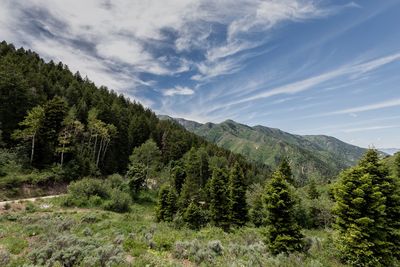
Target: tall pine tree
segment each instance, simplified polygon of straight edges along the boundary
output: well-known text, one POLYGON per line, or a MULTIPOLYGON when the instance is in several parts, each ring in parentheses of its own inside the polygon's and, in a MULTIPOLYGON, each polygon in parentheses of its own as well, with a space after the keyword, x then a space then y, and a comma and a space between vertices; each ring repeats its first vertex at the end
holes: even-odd
POLYGON ((268 233, 267 237, 268 241, 268 246, 273 254, 288 253, 301 250, 303 246, 303 242, 302 240, 303 236, 300 231, 301 230, 295 220, 294 208, 295 202, 288 184, 285 180, 285 176, 280 171, 276 171, 272 176, 271 181, 267 184, 265 197, 267 214, 267 221, 269 225, 268 233))
POLYGON ((334 190, 334 195, 337 202, 335 212, 337 216, 336 225, 340 233, 340 237, 338 241, 338 247, 342 253, 343 260, 351 265, 362 266, 392 266, 393 255, 398 254, 399 246, 399 221, 400 215, 399 208, 400 204, 399 199, 399 186, 394 177, 390 177, 386 168, 384 168, 380 162, 377 150, 369 149, 360 161, 358 165, 341 173, 340 178, 334 190))
POLYGON ((230 210, 230 218, 233 224, 239 226, 243 226, 248 220, 248 209, 246 201, 246 185, 244 176, 243 171, 238 163, 235 164, 231 171, 230 176, 229 186, 230 210))
POLYGON ((228 175, 224 169, 214 169, 210 183, 209 191, 210 197, 209 210, 210 208, 210 216, 213 223, 217 226, 221 227, 225 230, 229 229, 230 223, 230 202, 229 202, 227 186, 228 180, 228 175))

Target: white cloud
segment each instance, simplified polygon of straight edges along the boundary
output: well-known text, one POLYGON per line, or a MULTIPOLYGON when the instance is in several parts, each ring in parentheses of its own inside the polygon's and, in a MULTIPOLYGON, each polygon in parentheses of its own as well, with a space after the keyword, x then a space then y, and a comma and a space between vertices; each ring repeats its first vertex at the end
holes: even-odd
POLYGON ((325 73, 305 79, 270 89, 264 91, 246 98, 241 98, 237 100, 233 101, 229 103, 225 103, 224 105, 234 105, 255 100, 258 100, 263 98, 267 98, 278 95, 290 95, 312 89, 316 86, 328 81, 342 76, 351 75, 361 75, 398 60, 400 60, 400 53, 395 54, 360 63, 350 65, 346 65, 325 73))
POLYGON ((388 125, 384 126, 372 126, 368 127, 352 128, 344 129, 340 131, 347 133, 358 132, 362 132, 374 130, 390 129, 393 128, 400 128, 400 125, 388 125))
POLYGON ((163 94, 166 96, 183 95, 191 95, 195 93, 193 89, 187 87, 177 86, 175 88, 171 88, 169 89, 163 90, 163 94))
POLYGON ((329 115, 348 114, 357 113, 362 112, 387 108, 391 107, 400 106, 400 97, 399 99, 395 99, 381 102, 362 106, 351 108, 339 110, 327 113, 321 114, 324 115, 329 115))

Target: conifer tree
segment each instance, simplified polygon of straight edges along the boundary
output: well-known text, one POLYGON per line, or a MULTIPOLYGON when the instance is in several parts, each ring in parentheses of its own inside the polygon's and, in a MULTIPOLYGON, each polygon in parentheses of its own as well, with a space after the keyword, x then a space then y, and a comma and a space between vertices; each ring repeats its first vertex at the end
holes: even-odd
POLYGON ((179 165, 175 165, 177 166, 173 167, 171 175, 172 175, 172 178, 175 189, 179 195, 181 192, 182 187, 185 181, 186 175, 185 170, 179 165))
POLYGON ((134 195, 136 194, 145 186, 146 182, 146 176, 145 167, 143 164, 139 163, 133 163, 135 164, 131 164, 126 175, 128 179, 128 184, 132 194, 134 195))
POLYGON ((202 227, 205 223, 206 221, 205 214, 204 212, 196 201, 191 201, 189 205, 185 210, 183 214, 183 221, 186 222, 189 227, 193 229, 197 230, 202 227))
POLYGON ((285 156, 280 163, 278 169, 281 173, 286 181, 291 184, 295 183, 294 182, 292 171, 290 166, 289 163, 288 159, 285 156))
POLYGON ((225 230, 229 228, 230 224, 230 202, 228 196, 228 191, 226 186, 228 182, 228 175, 224 169, 214 169, 210 183, 209 194, 210 192, 210 201, 209 205, 210 213, 210 217, 213 223, 217 226, 221 227, 225 230))
POLYGON ((267 184, 265 197, 267 214, 267 221, 269 225, 267 240, 269 248, 273 254, 288 253, 301 250, 303 246, 303 242, 302 240, 303 236, 300 231, 301 230, 295 220, 294 208, 295 202, 288 184, 285 180, 285 176, 280 171, 276 171, 272 176, 271 181, 267 184))
POLYGON ((376 150, 370 148, 360 161, 358 165, 341 173, 340 178, 334 190, 334 195, 337 203, 335 208, 335 212, 337 216, 336 223, 338 229, 340 233, 340 237, 338 241, 338 247, 342 253, 343 260, 352 265, 361 266, 392 266, 393 255, 399 250, 399 208, 400 204, 399 199, 399 186, 393 178, 388 175, 387 169, 383 167, 379 160, 379 156, 376 150))
POLYGON ((311 199, 318 199, 320 195, 316 187, 316 183, 314 179, 311 179, 311 180, 309 184, 308 190, 307 194, 308 192, 308 197, 311 199))
POLYGON ((165 187, 162 187, 159 194, 159 198, 156 210, 156 217, 158 221, 172 221, 175 214, 177 210, 177 197, 175 191, 171 188, 167 186, 163 186, 165 187))
POLYGON ((258 195, 254 202, 254 206, 250 209, 249 214, 250 219, 253 224, 257 227, 260 227, 265 225, 265 219, 266 215, 265 211, 263 195, 258 195))
POLYGON ((235 163, 230 174, 229 188, 230 208, 230 218, 233 224, 239 226, 243 226, 247 222, 248 218, 248 209, 246 201, 246 186, 243 171, 238 163, 235 163))

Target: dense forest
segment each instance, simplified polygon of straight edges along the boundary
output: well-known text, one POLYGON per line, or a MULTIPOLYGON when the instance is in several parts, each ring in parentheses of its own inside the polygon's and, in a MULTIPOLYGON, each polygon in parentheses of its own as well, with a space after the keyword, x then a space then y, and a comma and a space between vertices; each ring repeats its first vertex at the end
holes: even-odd
POLYGON ((158 119, 152 111, 104 87, 99 88, 86 77, 72 73, 64 63, 45 62, 35 52, 18 49, 3 41, 0 45, 0 120, 1 124, 0 155, 0 198, 7 199, 27 196, 21 188, 33 185, 41 189, 40 194, 49 194, 48 189, 63 185, 69 186, 56 192, 65 194, 41 204, 7 202, 0 206, 0 265, 19 266, 27 265, 50 266, 232 266, 232 261, 239 266, 397 266, 400 259, 400 153, 385 159, 374 149, 368 149, 356 165, 343 171, 331 181, 308 176, 304 183, 296 182, 289 155, 280 159, 277 167, 273 170, 264 164, 251 162, 246 158, 223 149, 188 131, 174 121, 158 119))
POLYGON ((67 65, 52 62, 46 63, 35 52, 17 49, 3 41, 0 46, 0 117, 3 144, 5 148, 17 148, 19 155, 24 155, 32 167, 42 169, 60 164, 69 176, 64 178, 71 180, 88 175, 99 174, 126 173, 132 150, 150 139, 154 140, 161 153, 160 164, 171 166, 192 148, 197 149, 201 147, 209 157, 224 157, 230 165, 237 161, 248 171, 253 172, 254 177, 268 169, 261 165, 257 166, 249 164, 241 157, 224 150, 185 130, 178 125, 167 121, 160 121, 152 111, 143 107, 140 103, 132 101, 104 87, 97 88, 88 78, 82 78, 79 72, 72 74, 67 65))

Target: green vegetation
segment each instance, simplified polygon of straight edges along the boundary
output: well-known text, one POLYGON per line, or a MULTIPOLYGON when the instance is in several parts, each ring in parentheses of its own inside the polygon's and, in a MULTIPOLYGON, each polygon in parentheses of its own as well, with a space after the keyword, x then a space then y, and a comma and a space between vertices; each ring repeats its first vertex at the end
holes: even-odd
POLYGON ((1 42, 0 47, 0 100, 5 104, 0 107, 1 130, 0 147, 0 198, 16 198, 33 194, 67 193, 55 199, 35 202, 0 204, 0 266, 256 266, 374 266, 399 266, 400 246, 400 154, 381 160, 376 150, 368 150, 357 165, 341 172, 338 182, 333 183, 326 179, 354 162, 360 150, 328 137, 296 136, 259 126, 251 128, 228 120, 220 125, 185 123, 192 129, 210 128, 214 137, 228 142, 232 147, 245 148, 246 156, 263 156, 259 163, 250 162, 187 131, 171 120, 161 121, 149 110, 85 79, 77 73, 73 75, 64 64, 45 63, 37 54, 1 42), (272 155, 276 172, 261 163, 272 155), (256 149, 248 149, 248 139, 256 149))
POLYGON ((294 211, 294 206, 295 202, 292 195, 289 185, 286 181, 286 176, 279 171, 277 171, 272 176, 271 180, 267 186, 265 195, 267 212, 268 232, 268 238, 269 248, 273 254, 286 253, 302 250, 303 245, 302 236, 300 229, 295 220, 294 211))
POLYGON ((377 151, 373 150, 369 150, 360 161, 358 165, 342 173, 339 181, 335 189, 335 198, 337 202, 335 210, 337 216, 336 224, 340 232, 340 236, 338 242, 340 251, 342 252, 342 258, 351 265, 362 266, 394 266, 393 260, 399 257, 398 251, 399 247, 399 231, 400 205, 399 177, 389 175, 386 168, 382 168, 377 151))
POLYGON ((296 185, 303 186, 311 179, 325 183, 329 180, 333 180, 340 171, 354 165, 360 158, 365 151, 365 149, 350 145, 332 137, 316 135, 314 136, 302 136, 290 134, 277 129, 260 126, 251 127, 229 120, 223 122, 219 124, 208 123, 202 124, 195 122, 182 119, 176 119, 166 116, 160 116, 160 118, 169 121, 175 121, 190 131, 207 139, 207 140, 233 152, 243 155, 247 158, 274 168, 278 167, 282 161, 288 159, 293 172, 294 179, 296 185))

